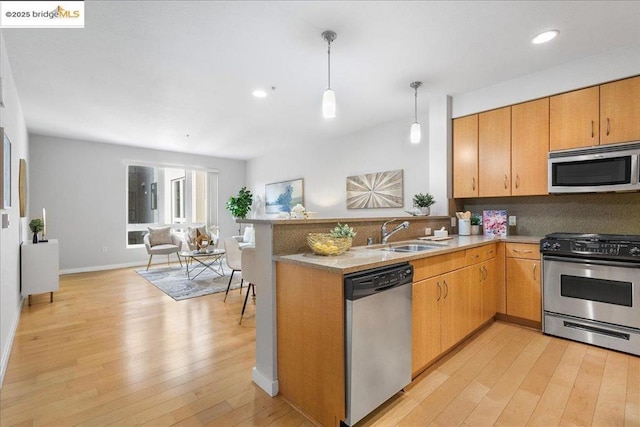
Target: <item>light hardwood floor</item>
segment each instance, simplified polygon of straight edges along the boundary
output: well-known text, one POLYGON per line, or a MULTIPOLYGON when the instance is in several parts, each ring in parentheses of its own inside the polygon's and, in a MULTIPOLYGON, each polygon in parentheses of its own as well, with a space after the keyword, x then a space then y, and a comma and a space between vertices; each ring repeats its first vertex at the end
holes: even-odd
MULTIPOLYGON (((60 291, 55 293, 54 304, 48 304, 48 294, 33 296, 31 307, 24 306, 0 398, 0 426, 82 425, 87 426, 144 424, 152 426, 313 425, 280 397, 271 398, 251 382, 251 369, 255 362, 254 347, 255 333, 254 310, 250 303, 241 326, 237 325, 242 301, 238 291, 233 291, 225 304, 221 294, 175 302, 130 269, 62 276, 60 291)), ((542 335, 536 331, 497 321, 474 336, 466 344, 423 374, 404 393, 400 393, 357 425, 362 426, 488 425, 515 426, 594 425, 640 426, 640 358, 542 335)))

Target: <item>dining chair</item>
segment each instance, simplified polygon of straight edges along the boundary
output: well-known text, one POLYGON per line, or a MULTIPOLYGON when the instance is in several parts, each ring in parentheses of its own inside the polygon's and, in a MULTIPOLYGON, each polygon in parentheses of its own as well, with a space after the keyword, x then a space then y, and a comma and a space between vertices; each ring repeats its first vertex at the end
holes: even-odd
POLYGON ((253 293, 254 304, 255 302, 255 287, 257 280, 257 270, 255 258, 255 247, 245 247, 241 252, 241 259, 243 279, 248 282, 247 292, 244 301, 239 323, 241 325, 250 291, 254 292, 253 293))
MULTIPOLYGON (((224 240, 225 257, 227 265, 232 271, 226 291, 224 301, 225 303, 231 285, 234 274, 237 271, 242 271, 241 254, 242 251, 240 247, 239 243, 234 237, 229 237, 224 240)), ((240 293, 242 292, 242 288, 244 277, 242 277, 240 285, 240 293)))

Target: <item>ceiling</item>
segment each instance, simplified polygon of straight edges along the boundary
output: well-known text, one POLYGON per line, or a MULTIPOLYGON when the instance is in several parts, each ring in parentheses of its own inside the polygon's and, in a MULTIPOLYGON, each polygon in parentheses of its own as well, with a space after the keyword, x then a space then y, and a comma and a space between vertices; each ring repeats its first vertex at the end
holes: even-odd
POLYGON ((419 120, 425 120, 428 96, 464 93, 599 53, 640 43, 640 1, 348 1, 85 1, 85 29, 2 29, 12 70, 28 129, 32 133, 240 159, 251 159, 273 151, 313 144, 398 120, 407 120, 407 133, 414 114, 414 94, 409 84, 417 79, 424 83, 419 92, 419 120), (331 52, 331 84, 337 95, 337 118, 323 119, 320 100, 327 85, 327 44, 319 35, 328 28, 338 33, 331 52), (560 36, 546 45, 534 45, 529 42, 538 32, 550 29, 560 29, 560 36), (257 87, 267 88, 269 96, 261 100, 250 95, 257 87))

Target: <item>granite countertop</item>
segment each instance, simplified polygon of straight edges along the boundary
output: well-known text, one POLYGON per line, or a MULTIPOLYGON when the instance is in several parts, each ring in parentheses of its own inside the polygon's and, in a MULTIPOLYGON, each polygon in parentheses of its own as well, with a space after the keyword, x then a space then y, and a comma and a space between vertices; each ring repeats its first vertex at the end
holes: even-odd
MULTIPOLYGON (((337 273, 346 274, 358 271, 439 255, 502 241, 506 242, 539 244, 541 237, 529 236, 509 236, 505 238, 491 238, 477 235, 467 236, 452 235, 452 239, 439 241, 411 240, 412 243, 420 243, 439 246, 434 249, 424 251, 407 253, 395 252, 380 250, 390 245, 378 245, 353 247, 342 255, 332 256, 322 256, 311 253, 304 253, 291 255, 275 256, 274 261, 284 262, 304 265, 311 268, 315 268, 337 273)), ((407 242, 390 242, 392 246, 407 242)))

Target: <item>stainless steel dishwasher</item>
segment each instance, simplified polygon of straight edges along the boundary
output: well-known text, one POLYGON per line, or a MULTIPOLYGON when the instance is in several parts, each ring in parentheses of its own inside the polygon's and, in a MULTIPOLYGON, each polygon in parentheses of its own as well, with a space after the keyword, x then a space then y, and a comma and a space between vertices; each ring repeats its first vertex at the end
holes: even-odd
POLYGON ((352 426, 411 382, 412 292, 413 268, 408 262, 355 273, 345 276, 346 356, 346 417, 344 424, 352 426))

